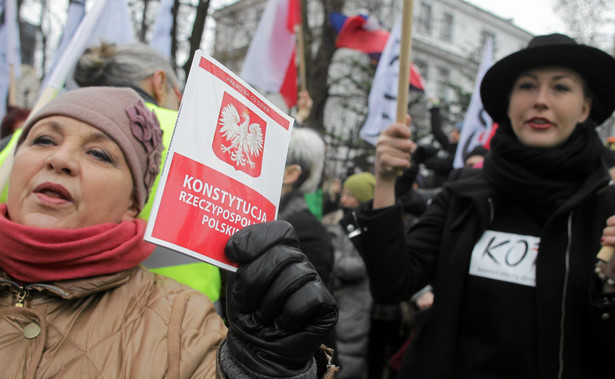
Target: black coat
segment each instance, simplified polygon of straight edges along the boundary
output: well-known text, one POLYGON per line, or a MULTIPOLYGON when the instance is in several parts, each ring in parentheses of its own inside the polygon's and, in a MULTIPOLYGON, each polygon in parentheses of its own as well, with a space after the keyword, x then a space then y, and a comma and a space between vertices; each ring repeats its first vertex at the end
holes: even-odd
POLYGON ((286 194, 281 198, 279 210, 278 219, 289 222, 295 230, 299 239, 302 252, 306 255, 316 270, 323 281, 331 290, 333 283, 334 247, 330 236, 324 225, 313 215, 309 209, 302 193, 296 190, 286 194))
MULTIPOLYGON (((372 210, 369 203, 355 214, 343 220, 351 228, 360 228, 361 232, 353 241, 366 260, 373 295, 376 301, 393 303, 406 299, 427 284, 434 285, 435 300, 429 319, 417 331, 412 344, 404 358, 399 378, 432 378, 453 377, 454 362, 463 284, 468 276, 471 255, 474 245, 493 220, 500 198, 497 192, 479 175, 446 185, 417 224, 404 236, 401 206, 372 210)), ((601 169, 590 175, 580 189, 545 222, 536 263, 536 295, 537 373, 539 378, 557 378, 561 369, 563 378, 604 377, 615 377, 615 371, 607 364, 615 355, 615 303, 612 296, 603 295, 593 269, 606 219, 615 213, 615 191, 605 170, 601 169)), ((504 216, 514 218, 515 214, 504 216)))

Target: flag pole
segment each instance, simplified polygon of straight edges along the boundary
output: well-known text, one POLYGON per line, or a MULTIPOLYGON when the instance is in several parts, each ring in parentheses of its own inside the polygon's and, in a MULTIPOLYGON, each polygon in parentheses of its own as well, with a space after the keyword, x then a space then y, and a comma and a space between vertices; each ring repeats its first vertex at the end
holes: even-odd
POLYGON ((14 66, 11 62, 11 64, 9 64, 9 82, 8 99, 7 104, 12 107, 12 106, 16 106, 16 97, 15 92, 16 90, 14 70, 14 66))
MULTIPOLYGON (((400 45, 399 70, 398 79, 397 101, 396 108, 396 122, 402 123, 406 122, 409 82, 410 66, 411 62, 410 57, 411 53, 412 37, 413 0, 404 0, 403 4, 402 13, 401 38, 400 45)), ((396 168, 396 173, 399 177, 404 173, 400 168, 396 168)))
POLYGON ((398 122, 405 123, 407 111, 408 91, 410 67, 410 60, 412 40, 412 28, 413 6, 413 0, 404 0, 402 11, 402 23, 400 48, 399 67, 396 113, 396 121, 398 122))
POLYGON ((596 257, 600 260, 604 261, 605 262, 609 262, 611 258, 615 252, 615 248, 609 245, 605 246, 603 246, 598 253, 596 257))

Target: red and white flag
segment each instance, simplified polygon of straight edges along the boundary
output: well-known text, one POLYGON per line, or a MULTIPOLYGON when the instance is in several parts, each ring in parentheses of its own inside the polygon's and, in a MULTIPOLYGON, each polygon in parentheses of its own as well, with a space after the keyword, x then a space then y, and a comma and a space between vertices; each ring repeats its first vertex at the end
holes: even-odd
POLYGON ((332 25, 336 30, 338 34, 336 41, 336 47, 341 48, 348 48, 361 51, 368 54, 378 53, 382 53, 390 34, 382 28, 379 22, 376 18, 366 15, 346 16, 340 13, 335 12, 331 12, 329 18, 332 25))
POLYGON ((255 32, 249 47, 240 73, 240 77, 257 89, 280 94, 289 108, 295 105, 297 100, 297 77, 295 57, 296 42, 295 37, 295 26, 301 25, 300 4, 299 0, 268 0, 265 10, 255 32))

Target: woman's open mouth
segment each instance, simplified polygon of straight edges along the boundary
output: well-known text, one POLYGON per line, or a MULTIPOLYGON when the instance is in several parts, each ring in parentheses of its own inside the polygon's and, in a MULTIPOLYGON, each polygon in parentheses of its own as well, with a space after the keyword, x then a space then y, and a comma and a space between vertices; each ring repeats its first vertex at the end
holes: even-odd
POLYGON ((36 188, 33 192, 43 203, 47 203, 53 205, 60 205, 64 204, 73 200, 71 195, 69 191, 64 187, 58 184, 47 182, 36 187, 36 188))
POLYGON ((545 130, 550 128, 554 125, 553 124, 552 122, 545 118, 532 118, 527 121, 527 123, 532 129, 541 130, 545 130))

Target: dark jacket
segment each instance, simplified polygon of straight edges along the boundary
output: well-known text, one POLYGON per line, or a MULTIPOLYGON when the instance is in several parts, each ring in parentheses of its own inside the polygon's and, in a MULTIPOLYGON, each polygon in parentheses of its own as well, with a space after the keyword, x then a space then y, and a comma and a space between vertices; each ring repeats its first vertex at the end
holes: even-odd
MULTIPOLYGON (((310 211, 305 200, 303 193, 297 190, 294 190, 283 195, 280 200, 278 219, 286 221, 292 225, 296 232, 300 243, 300 247, 302 251, 306 256, 330 291, 333 292, 334 276, 333 272, 334 264, 334 248, 331 237, 323 224, 310 211)), ((325 339, 324 344, 327 346, 337 350, 337 339, 334 329, 329 336, 325 339)), ((338 366, 340 366, 340 362, 336 354, 333 361, 338 366)))
MULTIPOLYGON (((476 176, 448 184, 434 200, 418 223, 404 236, 401 206, 372 210, 370 204, 343 222, 353 222, 362 231, 353 241, 364 256, 369 273, 372 294, 376 301, 393 303, 405 299, 428 283, 434 286, 435 300, 430 317, 417 331, 411 347, 405 356, 399 377, 434 378, 453 377, 461 299, 474 245, 491 223, 499 207, 500 196, 480 174, 476 176)), ((605 170, 601 169, 589 176, 578 191, 544 223, 536 264, 536 303, 537 373, 539 378, 552 378, 613 377, 613 371, 601 361, 612 359, 615 349, 612 343, 615 339, 615 303, 611 297, 601 294, 598 280, 593 269, 606 219, 615 213, 615 191, 605 170)), ((505 217, 515 218, 515 213, 505 217)))
POLYGON ((331 238, 324 225, 311 213, 301 192, 295 190, 282 196, 280 202, 278 219, 286 221, 292 225, 296 232, 300 241, 301 249, 315 268, 324 283, 331 289, 333 282, 332 274, 334 262, 334 249, 331 238))
POLYGON ((428 169, 434 172, 428 183, 425 183, 429 188, 440 187, 448 180, 448 176, 454 166, 454 162, 458 144, 450 142, 449 138, 442 129, 442 120, 439 107, 434 107, 430 109, 430 116, 431 130, 434 138, 438 143, 440 148, 430 145, 419 145, 412 157, 416 164, 422 164, 428 169))
POLYGON ((373 301, 369 292, 369 283, 364 261, 338 222, 344 213, 341 209, 324 216, 322 221, 331 237, 335 248, 334 281, 332 292, 339 308, 339 318, 336 327, 336 356, 339 360, 343 368, 335 377, 339 379, 350 378, 360 378, 367 368, 368 339, 369 335, 371 310, 373 301))

